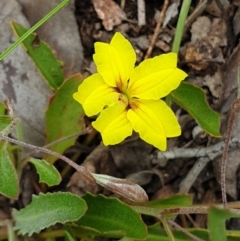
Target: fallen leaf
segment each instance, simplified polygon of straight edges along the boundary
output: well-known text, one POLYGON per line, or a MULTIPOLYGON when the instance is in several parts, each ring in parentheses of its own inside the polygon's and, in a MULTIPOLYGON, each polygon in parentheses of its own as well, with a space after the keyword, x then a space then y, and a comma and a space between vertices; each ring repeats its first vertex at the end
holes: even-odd
POLYGON ((186 49, 185 60, 189 66, 198 71, 204 70, 211 67, 212 70, 216 69, 216 64, 220 64, 224 63, 224 60, 221 47, 227 45, 226 33, 227 29, 226 24, 224 20, 220 18, 216 18, 211 21, 208 17, 203 16, 198 18, 192 25, 191 30, 192 35, 191 38, 192 41, 186 45, 186 49))
MULTIPOLYGON (((40 146, 44 144, 45 138, 45 117, 44 112, 47 107, 49 98, 52 94, 52 92, 42 77, 34 63, 22 47, 23 46, 19 46, 13 52, 2 61, 0 63, 0 103, 4 101, 7 97, 9 98, 13 108, 14 116, 19 118, 22 120, 23 128, 24 141, 40 146)), ((0 13, 2 16, 2 20, 0 26, 0 32, 5 34, 0 39, 0 52, 2 53, 16 39, 12 30, 10 27, 9 22, 13 20, 19 23, 28 29, 30 26, 27 20, 20 10, 21 9, 19 3, 15 0, 2 0, 0 3, 0 13)))
POLYGON ((167 9, 163 23, 163 27, 166 27, 169 22, 172 18, 176 17, 178 13, 179 1, 175 2, 173 2, 167 9))
POLYGON ((214 98, 214 103, 219 103, 223 100, 222 99, 224 93, 223 80, 223 72, 221 67, 218 67, 217 71, 212 75, 209 75, 209 74, 204 77, 203 85, 208 87, 212 95, 215 99, 214 98))
POLYGON ((102 21, 104 28, 109 31, 113 30, 113 27, 117 25, 121 24, 124 17, 124 14, 120 7, 116 3, 111 0, 92 0, 95 10, 98 16, 102 21))
POLYGON ((238 10, 237 10, 233 19, 233 26, 234 34, 237 35, 240 33, 240 7, 238 7, 238 10))

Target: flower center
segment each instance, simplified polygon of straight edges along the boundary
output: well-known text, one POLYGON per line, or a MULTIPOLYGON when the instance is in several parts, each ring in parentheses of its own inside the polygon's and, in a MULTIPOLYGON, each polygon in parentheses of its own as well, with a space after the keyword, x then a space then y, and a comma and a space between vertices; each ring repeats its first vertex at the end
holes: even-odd
POLYGON ((125 94, 119 93, 119 95, 118 100, 122 102, 127 106, 128 104, 128 98, 125 94))

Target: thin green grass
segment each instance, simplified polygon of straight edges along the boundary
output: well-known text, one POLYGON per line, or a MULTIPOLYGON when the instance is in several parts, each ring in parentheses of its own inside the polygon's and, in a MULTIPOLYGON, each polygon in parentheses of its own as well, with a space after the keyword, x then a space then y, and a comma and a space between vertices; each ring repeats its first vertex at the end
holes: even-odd
POLYGON ((14 43, 8 48, 0 55, 0 61, 4 59, 7 56, 21 43, 31 34, 35 31, 49 19, 66 5, 70 0, 64 0, 52 10, 38 22, 32 27, 21 37, 14 43))

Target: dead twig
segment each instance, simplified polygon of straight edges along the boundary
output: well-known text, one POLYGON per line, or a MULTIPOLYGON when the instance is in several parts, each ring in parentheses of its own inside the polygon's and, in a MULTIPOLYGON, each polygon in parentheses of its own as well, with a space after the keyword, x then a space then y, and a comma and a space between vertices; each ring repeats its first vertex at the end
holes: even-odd
POLYGON ((231 107, 231 111, 228 123, 226 134, 226 138, 222 156, 221 171, 221 183, 222 199, 224 208, 227 208, 227 204, 226 185, 226 173, 227 159, 228 149, 229 151, 230 140, 232 132, 233 126, 236 116, 236 115, 240 113, 240 99, 236 99, 232 104, 231 107))
POLYGON ((125 6, 126 0, 121 0, 121 2, 120 6, 123 11, 125 6))
MULTIPOLYGON (((167 160, 181 158, 194 158, 207 157, 211 160, 213 160, 217 157, 221 155, 222 155, 224 146, 224 141, 220 141, 220 142, 214 145, 208 147, 198 148, 178 148, 176 147, 169 150, 165 152, 160 152, 160 150, 157 154, 157 158, 152 161, 153 164, 162 166, 164 162, 164 166, 165 165, 167 160)), ((240 139, 236 138, 232 138, 229 143, 229 150, 235 149, 240 147, 240 139)))
POLYGON ((198 176, 203 169, 210 160, 208 157, 202 157, 201 159, 200 157, 188 173, 186 177, 184 179, 180 184, 179 192, 182 193, 188 193, 188 192, 198 176))
POLYGON ((174 227, 182 232, 189 237, 196 241, 204 241, 203 239, 199 238, 196 236, 187 231, 175 222, 169 219, 168 220, 167 219, 168 223, 174 227))
POLYGON ((153 49, 159 33, 160 32, 160 28, 163 22, 165 14, 167 9, 168 3, 170 1, 166 0, 165 0, 163 6, 162 10, 160 14, 159 19, 157 24, 153 35, 151 41, 150 45, 144 58, 145 59, 149 58, 151 54, 153 49))
POLYGON ((146 19, 145 4, 145 0, 139 0, 137 1, 138 5, 138 25, 141 26, 146 25, 146 19))

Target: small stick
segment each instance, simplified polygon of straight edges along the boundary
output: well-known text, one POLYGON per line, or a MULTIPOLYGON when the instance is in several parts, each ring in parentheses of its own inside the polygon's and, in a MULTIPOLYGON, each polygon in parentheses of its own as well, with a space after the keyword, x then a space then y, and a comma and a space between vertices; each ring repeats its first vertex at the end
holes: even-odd
POLYGON ((9 99, 8 98, 4 100, 4 102, 8 112, 11 119, 14 119, 13 110, 12 105, 9 99))
POLYGON ((141 26, 146 25, 146 20, 145 5, 145 0, 139 0, 137 1, 138 5, 138 25, 141 26))
POLYGON ((124 10, 125 5, 126 1, 127 0, 121 0, 121 5, 120 5, 122 10, 124 10))
POLYGON ((180 186, 179 192, 182 193, 188 193, 189 190, 193 184, 200 173, 206 165, 210 160, 208 157, 202 157, 197 160, 197 161, 188 173, 187 175, 180 184, 179 186, 180 186))
POLYGON ((225 208, 227 208, 227 204, 226 185, 226 171, 227 159, 227 155, 228 153, 230 140, 232 132, 234 122, 236 115, 236 114, 240 113, 240 99, 236 99, 232 104, 231 108, 230 117, 229 117, 227 129, 226 134, 226 138, 222 156, 221 171, 221 187, 223 206, 225 208))
POLYGON ((145 59, 149 58, 151 54, 153 49, 159 33, 160 29, 161 26, 167 9, 168 3, 170 1, 166 0, 165 0, 163 6, 162 10, 160 14, 159 19, 157 24, 153 35, 151 41, 150 45, 144 58, 145 59))
POLYGON ((201 239, 187 231, 175 222, 171 220, 168 219, 168 221, 167 219, 168 223, 174 227, 182 232, 189 237, 196 241, 205 241, 201 239))
POLYGON ((22 142, 8 137, 0 134, 0 139, 3 140, 8 141, 8 142, 22 146, 26 148, 33 149, 39 152, 43 152, 54 156, 62 160, 71 166, 78 171, 82 173, 82 174, 90 183, 95 184, 96 182, 94 178, 90 172, 84 167, 77 164, 70 159, 65 156, 58 153, 42 147, 40 147, 22 142))
MULTIPOLYGON (((79 136, 80 136, 91 133, 93 129, 92 128, 91 126, 88 126, 86 129, 79 133, 75 133, 71 135, 63 137, 57 140, 47 144, 42 147, 44 148, 48 148, 57 144, 66 140, 68 140, 74 137, 79 136)), ((34 150, 26 154, 23 159, 24 159, 35 153, 39 152, 38 150, 34 150)))

